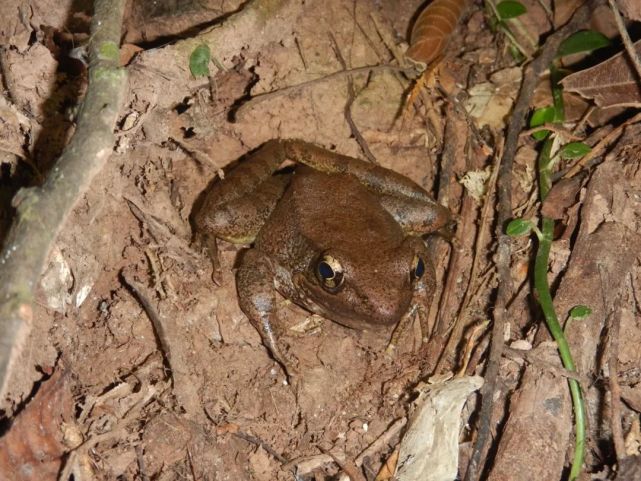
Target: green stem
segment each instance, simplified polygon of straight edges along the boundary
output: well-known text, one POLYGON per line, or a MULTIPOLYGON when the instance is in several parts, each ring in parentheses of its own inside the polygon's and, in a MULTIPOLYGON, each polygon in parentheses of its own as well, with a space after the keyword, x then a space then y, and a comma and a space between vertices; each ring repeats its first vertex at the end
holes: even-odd
MULTIPOLYGON (((554 225, 554 220, 543 216, 541 226, 541 231, 534 269, 534 282, 536 293, 548 327, 556 342, 563 365, 568 371, 576 372, 575 366, 568 343, 555 311, 547 277, 550 251, 553 237, 554 225)), ((568 379, 574 409, 575 427, 575 450, 569 478, 570 481, 577 479, 581 471, 585 452, 585 407, 580 385, 575 379, 568 379)), ((541 201, 546 198, 551 187, 551 160, 550 156, 553 140, 547 138, 539 157, 539 171, 540 193, 541 201)))

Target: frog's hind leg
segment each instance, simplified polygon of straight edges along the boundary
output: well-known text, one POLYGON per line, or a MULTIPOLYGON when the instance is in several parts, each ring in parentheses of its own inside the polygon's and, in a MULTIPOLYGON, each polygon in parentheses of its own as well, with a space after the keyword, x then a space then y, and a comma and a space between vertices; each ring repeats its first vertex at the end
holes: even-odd
POLYGON ((220 285, 222 280, 217 245, 217 237, 235 244, 251 244, 275 207, 289 181, 289 174, 269 177, 242 197, 232 198, 226 202, 218 204, 214 207, 206 203, 194 219, 197 227, 195 241, 203 246, 212 263, 212 279, 216 285, 220 285))
POLYGON ((238 244, 249 244, 253 242, 257 234, 268 218, 285 190, 291 176, 290 174, 273 175, 285 158, 279 142, 270 141, 251 155, 243 162, 230 172, 226 178, 213 186, 204 196, 201 206, 193 218, 196 232, 195 240, 204 247, 213 264, 212 280, 220 286, 221 277, 217 246, 217 238, 238 244))
POLYGON ((277 292, 273 284, 274 272, 273 266, 269 259, 258 251, 250 249, 244 255, 237 273, 237 287, 240 306, 260 335, 264 344, 268 349, 272 356, 281 366, 291 382, 295 370, 282 354, 277 343, 277 333, 274 329, 279 329, 279 320, 276 312, 278 303, 277 292))
POLYGON ((443 227, 449 222, 450 214, 448 210, 434 201, 425 190, 408 178, 396 172, 365 161, 332 152, 315 145, 299 140, 288 140, 282 142, 287 158, 308 166, 322 172, 331 173, 341 173, 353 175, 367 188, 381 197, 383 207, 391 213, 407 234, 420 235, 437 231, 443 227))

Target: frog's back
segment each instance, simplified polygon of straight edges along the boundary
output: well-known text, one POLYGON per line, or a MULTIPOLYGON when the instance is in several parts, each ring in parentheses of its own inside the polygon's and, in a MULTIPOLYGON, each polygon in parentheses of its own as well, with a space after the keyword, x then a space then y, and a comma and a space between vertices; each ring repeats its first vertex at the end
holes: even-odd
POLYGON ((286 264, 303 269, 310 263, 310 258, 325 250, 338 247, 348 252, 379 251, 393 249, 403 241, 404 235, 399 225, 381 205, 378 196, 371 192, 354 177, 347 174, 326 174, 304 166, 298 166, 287 190, 267 223, 257 238, 256 246, 264 251, 268 252, 282 264, 286 264))

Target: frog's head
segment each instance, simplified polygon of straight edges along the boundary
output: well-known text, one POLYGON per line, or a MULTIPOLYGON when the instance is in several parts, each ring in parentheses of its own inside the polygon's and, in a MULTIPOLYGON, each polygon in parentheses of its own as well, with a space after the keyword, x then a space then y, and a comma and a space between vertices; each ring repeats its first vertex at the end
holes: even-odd
POLYGON ((384 325, 392 325, 398 322, 408 309, 415 291, 421 287, 425 288, 430 300, 435 287, 434 270, 423 240, 418 237, 406 237, 400 245, 393 246, 378 244, 362 245, 357 249, 325 249, 312 259, 306 272, 296 279, 297 288, 304 298, 304 303, 309 309, 335 321, 350 327, 361 328, 384 325))

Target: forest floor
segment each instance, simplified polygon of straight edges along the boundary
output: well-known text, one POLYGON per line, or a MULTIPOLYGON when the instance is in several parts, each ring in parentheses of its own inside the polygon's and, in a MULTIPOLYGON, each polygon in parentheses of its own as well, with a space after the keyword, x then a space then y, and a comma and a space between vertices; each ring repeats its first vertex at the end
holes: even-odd
MULTIPOLYGON (((145 0, 126 11, 122 55, 130 79, 117 127, 114 153, 61 230, 41 279, 27 348, 11 373, 11 392, 0 404, 5 420, 0 446, 0 479, 121 480, 336 480, 345 474, 372 481, 400 441, 420 381, 452 372, 485 375, 500 276, 497 270, 496 171, 526 64, 517 62, 505 35, 488 28, 488 14, 477 2, 468 6, 451 36, 434 81, 407 110, 403 105, 413 83, 395 71, 353 74, 353 103, 345 74, 237 109, 242 100, 358 66, 393 63, 423 2, 418 0, 222 1, 153 2, 145 0), (430 341, 422 344, 419 322, 403 334, 394 357, 384 354, 391 332, 351 330, 284 301, 280 314, 288 327, 282 341, 299 364, 300 382, 292 386, 238 306, 234 272, 241 247, 221 242, 222 283, 211 282, 211 261, 192 242, 191 214, 201 195, 234 162, 274 137, 303 139, 345 155, 363 158, 366 144, 377 162, 416 181, 452 211, 457 222, 453 241, 435 236, 428 239, 439 283, 429 317, 430 341), (210 77, 193 78, 188 65, 194 47, 208 42, 221 24, 229 34, 221 44, 211 44, 210 77), (162 320, 169 347, 161 343, 149 313, 162 320)), ((624 470, 620 443, 629 457, 641 447, 641 318, 639 314, 641 202, 641 125, 626 121, 634 114, 624 101, 613 109, 593 108, 587 100, 568 93, 560 143, 578 139, 599 150, 592 163, 558 186, 543 208, 556 219, 549 273, 561 322, 573 306, 588 305, 592 314, 565 325, 586 400, 588 431, 584 479, 613 479, 616 460, 624 470)), ((87 67, 72 54, 89 39, 90 1, 10 0, 0 4, 0 60, 4 90, 0 100, 0 232, 6 232, 12 221, 11 199, 21 187, 41 183, 74 131, 74 116, 87 84, 87 67)), ((526 236, 509 240, 511 288, 503 316, 503 350, 494 384, 490 451, 477 474, 484 480, 557 480, 566 475, 573 448, 572 406, 564 373, 532 291, 531 272, 537 243, 526 236)), ((512 216, 536 220, 540 214, 536 160, 540 144, 529 135, 520 135, 510 180, 512 216)), ((527 1, 519 23, 535 46, 564 23, 581 2, 527 1), (552 18, 542 6, 555 7, 552 18)), ((469 397, 459 437, 459 472, 462 480, 476 440, 481 396, 469 397)), ((609 6, 602 4, 583 28, 595 28, 615 40, 619 36, 609 6)), ((552 104, 548 77, 540 78, 530 107, 552 104)), ((575 71, 621 51, 617 43, 600 58, 578 58, 575 71)), ((555 170, 564 170, 575 160, 562 158, 555 170)))

